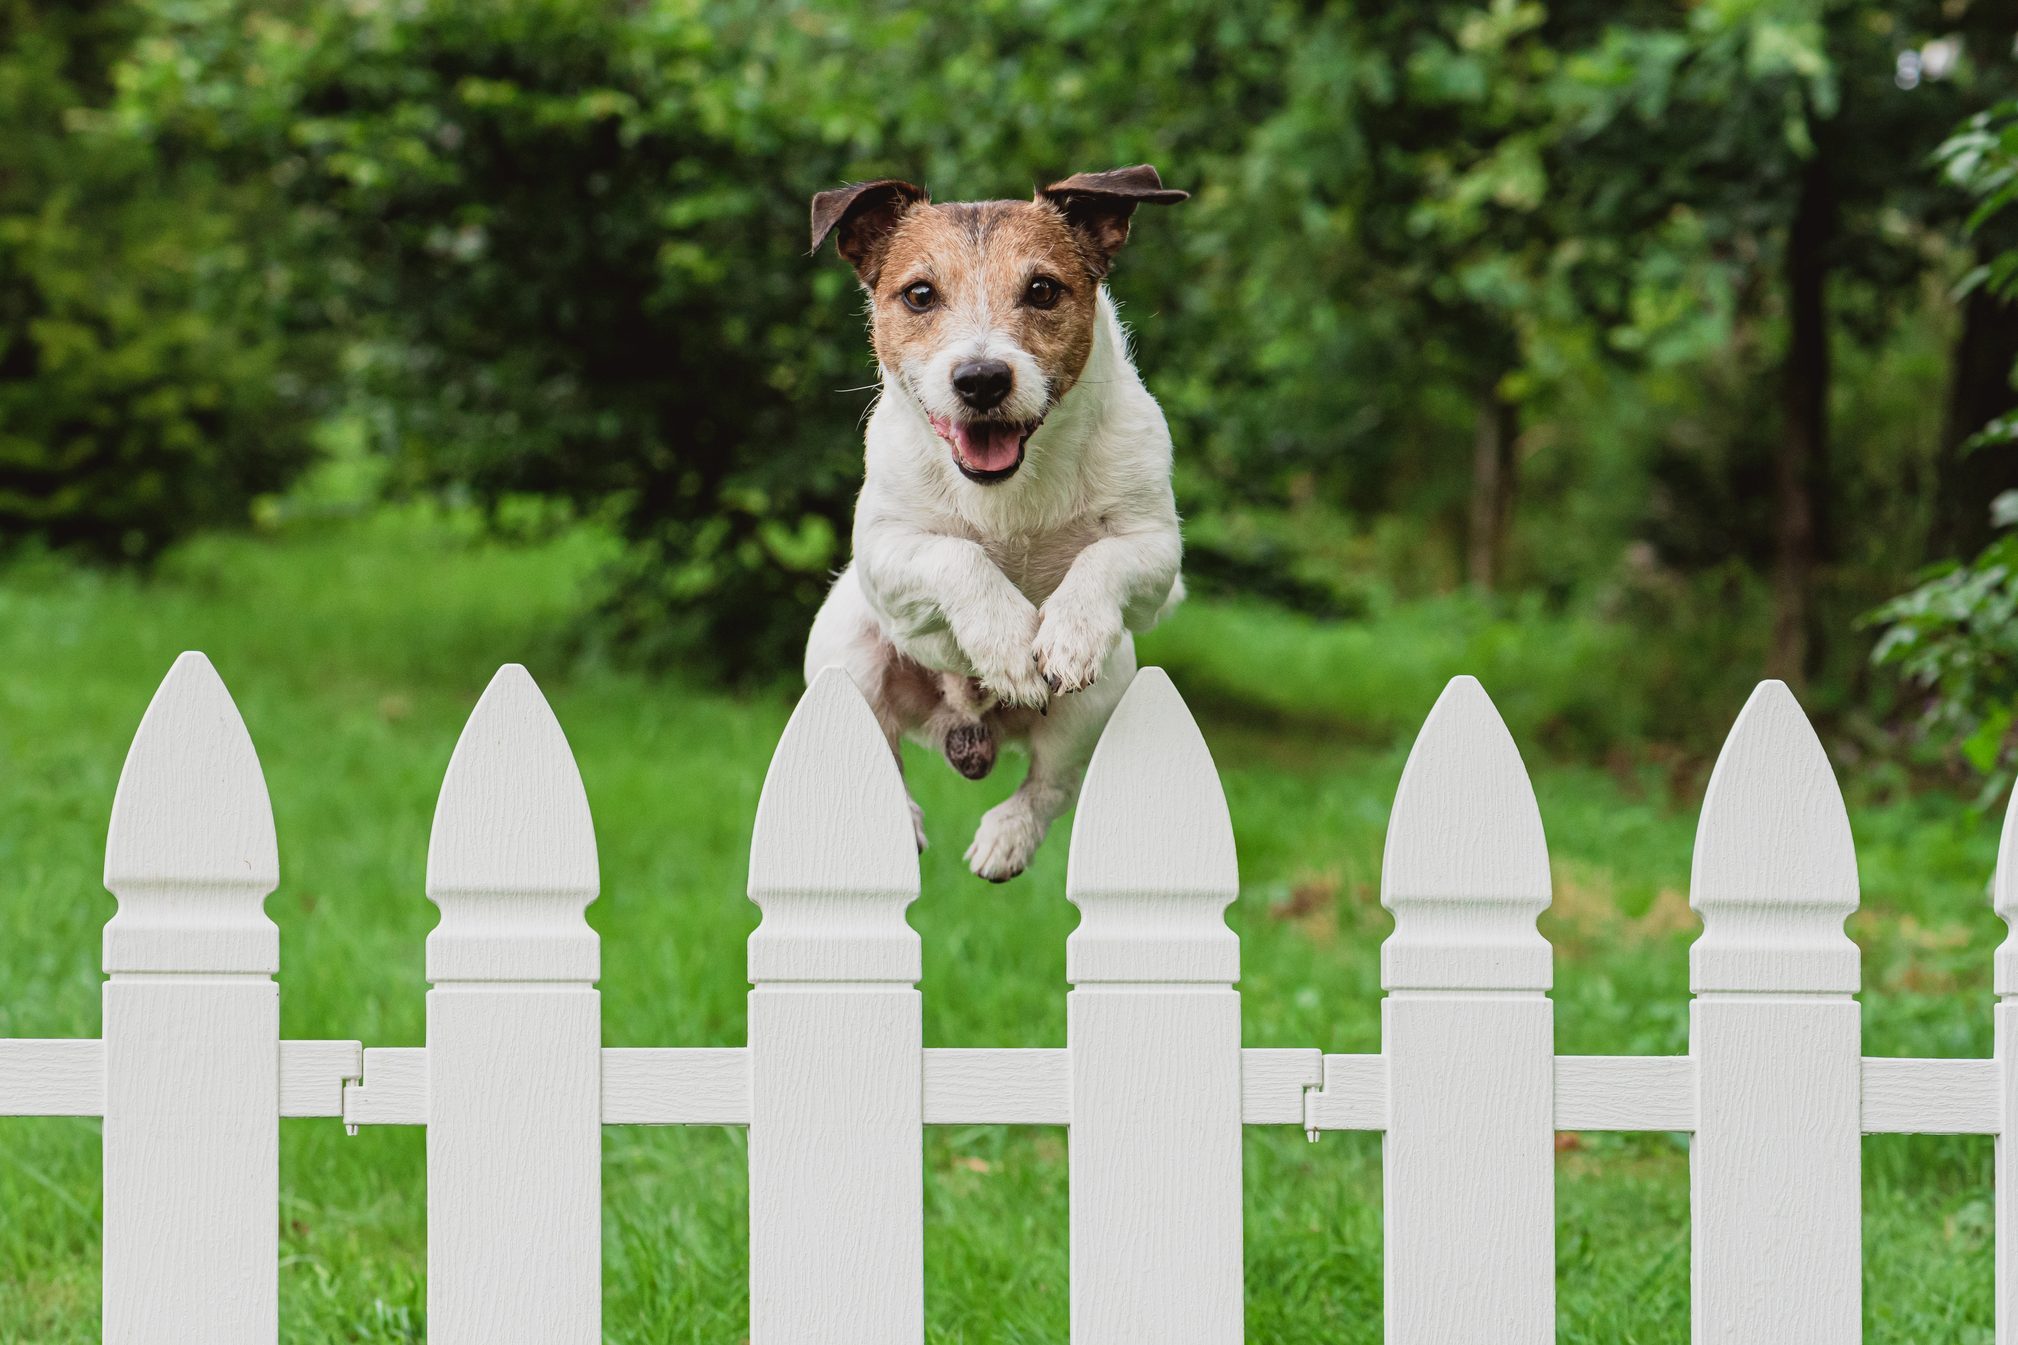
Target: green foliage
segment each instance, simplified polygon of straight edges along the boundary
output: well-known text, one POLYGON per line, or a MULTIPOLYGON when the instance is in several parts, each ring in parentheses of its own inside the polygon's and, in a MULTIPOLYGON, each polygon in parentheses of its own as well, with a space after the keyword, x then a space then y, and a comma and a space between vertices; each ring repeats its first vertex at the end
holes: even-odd
MULTIPOLYGON (((2006 531, 1970 561, 1940 566, 1917 586, 1876 610, 1868 620, 1884 628, 1873 655, 1877 662, 1891 667, 1927 696, 1927 724, 1938 740, 1958 746, 1964 758, 1996 788, 2008 779, 2018 713, 2018 531, 2006 531)), ((1976 116, 1942 146, 1938 157, 1948 177, 1979 202, 1970 219, 1970 229, 1983 233, 2018 215, 2018 101, 1976 116)), ((1994 253, 1964 280, 1965 286, 1983 285, 2008 298, 2018 298, 2018 241, 2005 251, 1994 253)), ((1965 453, 2018 453, 2018 411, 1994 421, 1963 443, 1965 453)), ((1992 503, 1993 521, 2001 528, 2018 528, 2018 493, 2005 493, 1992 503)))
POLYGON ((137 50, 126 73, 123 111, 130 129, 253 178, 272 178, 313 233, 313 286, 347 336, 350 383, 396 459, 395 486, 461 489, 492 509, 531 491, 612 522, 632 545, 622 564, 617 613, 634 632, 672 650, 770 666, 785 661, 842 550, 856 406, 833 395, 870 369, 842 277, 802 262, 805 195, 828 174, 808 165, 795 180, 772 113, 743 105, 739 59, 693 9, 580 0, 535 0, 496 7, 432 0, 395 6, 186 4, 158 41, 137 50))
POLYGON ((319 441, 363 445, 389 489, 475 500, 501 519, 591 517, 626 541, 602 594, 621 636, 660 657, 749 670, 788 662, 845 541, 873 369, 846 269, 803 254, 805 198, 846 178, 904 175, 948 199, 1018 194, 1054 174, 1149 159, 1195 196, 1183 211, 1141 222, 1113 282, 1177 437, 1179 484, 1203 589, 1265 594, 1333 617, 1458 586, 1478 503, 1473 428, 1498 411, 1519 486, 1507 574, 1553 612, 1602 610, 1720 637, 1712 660, 1756 666, 1757 632, 1715 628, 1720 589, 1764 570, 1777 540, 1773 458, 1788 418, 1779 381, 1789 342, 1786 264, 1803 184, 1825 177, 1834 455, 1816 483, 1836 543, 1821 559, 1836 609, 1867 605, 1923 560, 1929 478, 1942 476, 1940 416, 1967 197, 1959 149, 1944 183, 1924 166, 1947 127, 2018 84, 1993 5, 1938 0, 1675 4, 1508 0, 1305 6, 1278 0, 985 0, 962 8, 683 0, 399 0, 104 0, 70 13, 95 36, 42 106, 41 173, 18 178, 41 241, 0 260, 61 301, 57 320, 0 311, 10 352, 51 341, 68 362, 22 371, 0 462, 31 455, 66 501, 139 499, 178 523, 243 514, 244 481, 275 483, 308 448, 301 409, 320 415, 319 441), (47 419, 82 401, 103 409, 98 438, 125 453, 111 486, 47 419), (86 160, 103 189, 56 188, 64 158, 86 160))
POLYGON ((142 143, 108 133, 103 124, 104 74, 139 22, 131 6, 103 1, 54 5, 7 0, 0 14, 0 217, 0 544, 30 539, 141 560, 193 528, 245 520, 251 498, 284 485, 308 458, 297 390, 310 364, 305 347, 283 362, 276 276, 245 241, 250 204, 217 187, 199 166, 171 165, 142 143))
MULTIPOLYGON (((2018 534, 2002 536, 1970 563, 1943 567, 1912 590, 1879 608, 1872 617, 1886 627, 1873 655, 1879 663, 1891 665, 1929 695, 1931 723, 1939 734, 1959 744, 1964 757, 1978 770, 1989 774, 2002 766, 2018 703, 2018 534)), ((2006 506, 2018 503, 2006 496, 2006 506)))
MULTIPOLYGON (((1977 201, 1968 221, 1970 230, 1983 234, 2010 224, 2018 215, 2018 99, 1975 115, 1939 149, 1938 158, 1947 178, 1977 201)), ((2018 300, 2018 241, 1993 255, 1964 280, 1964 289, 1981 285, 2006 298, 2018 300)), ((2007 421, 1998 423, 1997 432, 2010 438, 2007 421)))

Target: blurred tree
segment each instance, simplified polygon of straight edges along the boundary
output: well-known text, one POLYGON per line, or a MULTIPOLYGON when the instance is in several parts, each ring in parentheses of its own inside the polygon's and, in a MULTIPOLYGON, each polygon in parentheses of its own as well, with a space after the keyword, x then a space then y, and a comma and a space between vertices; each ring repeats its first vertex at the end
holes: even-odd
POLYGON ((810 305, 803 202, 832 172, 793 154, 769 111, 749 105, 743 63, 689 7, 594 0, 523 0, 488 6, 429 0, 396 6, 190 3, 161 41, 136 53, 124 104, 136 132, 223 165, 240 179, 276 179, 313 229, 318 283, 342 315, 356 392, 380 406, 403 485, 464 489, 488 508, 531 491, 612 523, 629 543, 613 604, 626 636, 715 672, 794 665, 805 616, 839 561, 857 442, 832 390, 864 380, 863 344, 838 272, 822 276, 824 302, 810 305))
MULTIPOLYGON (((1935 568, 1920 584, 1877 610, 1869 620, 1883 628, 1873 658, 1894 668, 1927 695, 1926 725, 1939 739, 1958 745, 1967 761, 1990 776, 1985 801, 2009 784, 2009 762, 2018 716, 2018 489, 2006 488, 1984 510, 2003 532, 1967 562, 1949 562, 1935 568)), ((2018 100, 1975 117, 1941 148, 1946 176, 1979 201, 1970 225, 1985 245, 1982 262, 1966 282, 1985 301, 2018 301, 2018 244, 2006 230, 2018 216, 2018 100)), ((2007 362, 2001 372, 2003 414, 1980 425, 1955 450, 1962 460, 1988 463, 1990 476, 2009 474, 2018 455, 2017 367, 2007 362)))
MULTIPOLYGON (((1929 265, 1928 235, 1956 229, 1966 208, 1917 169, 1971 103, 2014 88, 2009 17, 1984 2, 1877 4, 1862 0, 1801 0, 1787 3, 1716 3, 1697 6, 1680 24, 1666 5, 1639 5, 1609 23, 1596 47, 1566 65, 1563 134, 1552 139, 1562 162, 1563 205, 1589 231, 1667 246, 1669 224, 1685 212, 1704 246, 1727 265, 1737 321, 1777 327, 1778 425, 1770 432, 1770 558, 1774 611, 1769 670, 1799 681, 1820 663, 1817 572, 1837 558, 1839 532, 1832 515, 1847 476, 1831 451, 1832 347, 1842 340, 1880 341, 1915 294, 1913 278, 1929 265), (1846 284, 1877 298, 1852 323, 1831 310, 1846 284)), ((1629 268, 1606 266, 1584 272, 1598 287, 1611 287, 1629 268)), ((1751 477, 1755 465, 1740 457, 1736 468, 1751 477)))
POLYGON ((112 63, 147 26, 143 10, 122 0, 0 1, 0 257, 0 544, 33 539, 119 558, 146 559, 175 538, 200 526, 246 521, 251 498, 284 485, 308 459, 299 377, 281 365, 279 276, 264 271, 254 237, 257 203, 218 188, 201 165, 166 162, 149 145, 108 134, 103 125, 112 63))
POLYGON ((1623 587, 1715 608, 1759 572, 1777 576, 1776 667, 1812 666, 1818 590, 1854 563, 1860 584, 1894 581, 1934 522, 1907 487, 1935 470, 1936 434, 1918 432, 1938 356, 1901 381, 1874 373, 1950 320, 1928 280, 1950 266, 1962 199, 1914 169, 1946 124, 2011 77, 1986 0, 1553 0, 1311 6, 1288 0, 983 0, 959 10, 890 4, 776 6, 757 0, 503 0, 496 4, 158 0, 159 21, 122 67, 121 123, 133 142, 289 211, 269 232, 288 250, 292 313, 345 343, 341 396, 369 404, 401 485, 466 492, 493 508, 531 491, 613 523, 629 541, 613 605, 633 639, 726 669, 786 663, 842 543, 874 373, 846 269, 800 255, 805 197, 849 177, 910 176, 946 199, 1018 194, 1055 174, 1149 159, 1196 196, 1183 213, 1142 226, 1114 276, 1149 379, 1173 421, 1194 574, 1330 612, 1465 582, 1609 604, 1623 587))

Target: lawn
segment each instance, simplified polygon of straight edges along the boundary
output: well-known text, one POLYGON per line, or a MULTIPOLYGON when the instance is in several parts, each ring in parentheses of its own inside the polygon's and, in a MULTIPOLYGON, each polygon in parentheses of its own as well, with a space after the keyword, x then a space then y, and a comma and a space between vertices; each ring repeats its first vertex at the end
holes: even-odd
MULTIPOLYGON (((388 515, 190 545, 149 584, 24 562, 0 578, 0 1037, 96 1035, 99 930, 114 908, 98 881, 105 820, 126 743, 155 683, 181 648, 206 649, 232 689, 263 758, 281 840, 283 882, 266 907, 282 930, 283 1033, 409 1046, 423 1040, 422 940, 435 917, 420 888, 433 795, 463 719, 498 662, 524 661, 540 680, 572 742, 599 825, 606 1044, 736 1046, 743 1036, 743 943, 756 914, 741 894, 752 808, 793 688, 732 695, 617 667, 574 634, 602 546, 586 534, 516 549, 483 542, 454 522, 388 515)), ((1328 630, 1253 606, 1194 603, 1144 646, 1188 691, 1222 771, 1242 854, 1243 889, 1230 917, 1242 940, 1247 1045, 1378 1050, 1379 847, 1410 733, 1451 671, 1480 670, 1528 752, 1553 853, 1559 1051, 1674 1054, 1686 1050, 1687 871, 1703 762, 1623 744, 1601 766, 1543 756, 1564 715, 1603 699, 1614 636, 1457 608, 1407 610, 1328 630)), ((1849 777, 1866 896, 1850 928, 1864 949, 1867 1053, 1978 1056, 1990 1050, 1990 952, 2004 932, 1984 903, 1996 829, 1953 798, 1906 792, 1893 771, 1849 777)), ((928 1045, 1060 1046, 1064 1031, 1064 831, 1016 883, 994 888, 966 875, 959 854, 981 811, 1013 787, 1016 765, 976 787, 922 757, 910 765, 933 839, 912 921, 923 934, 928 1045)), ((420 1131, 282 1123, 283 1335, 289 1342, 423 1339, 424 1177, 420 1131)), ((609 1341, 733 1344, 745 1337, 743 1137, 737 1131, 614 1128, 605 1134, 605 1330, 609 1341)), ((933 1342, 1062 1342, 1067 1336, 1064 1132, 977 1126, 927 1137, 928 1328, 933 1342)), ((1247 1140, 1248 1318, 1251 1341, 1380 1340, 1379 1140, 1254 1129, 1247 1140)), ((1559 1322, 1563 1342, 1687 1341, 1688 1153, 1677 1137, 1583 1135, 1559 1143, 1559 1322)), ((1991 1340, 1991 1140, 1887 1137, 1866 1142, 1866 1339, 1907 1345, 1991 1340)), ((98 1135, 87 1120, 0 1119, 0 1341, 79 1342, 97 1339, 98 1135)))

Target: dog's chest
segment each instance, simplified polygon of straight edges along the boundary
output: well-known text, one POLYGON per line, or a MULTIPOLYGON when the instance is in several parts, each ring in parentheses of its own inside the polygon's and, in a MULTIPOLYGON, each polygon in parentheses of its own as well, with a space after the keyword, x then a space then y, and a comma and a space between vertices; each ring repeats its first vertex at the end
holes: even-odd
POLYGON ((976 538, 999 570, 1032 602, 1041 604, 1058 587, 1080 552, 1104 535, 1104 527, 1099 517, 1087 514, 1059 527, 1014 532, 992 537, 976 538))

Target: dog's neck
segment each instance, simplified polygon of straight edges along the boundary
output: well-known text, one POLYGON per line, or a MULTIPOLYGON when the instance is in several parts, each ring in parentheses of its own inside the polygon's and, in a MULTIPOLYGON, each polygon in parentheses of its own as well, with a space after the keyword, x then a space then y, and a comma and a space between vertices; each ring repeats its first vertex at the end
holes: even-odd
POLYGON ((884 370, 882 391, 870 424, 869 472, 887 471, 909 477, 915 498, 930 498, 975 531, 999 536, 1061 525, 1089 498, 1083 483, 1097 441, 1109 426, 1112 408, 1143 389, 1128 354, 1126 336, 1111 298, 1103 286, 1098 298, 1092 349, 1079 376, 1032 437, 1026 461, 1014 477, 998 484, 982 485, 962 479, 922 409, 884 370), (896 435, 906 451, 883 459, 874 446, 882 434, 896 435))

